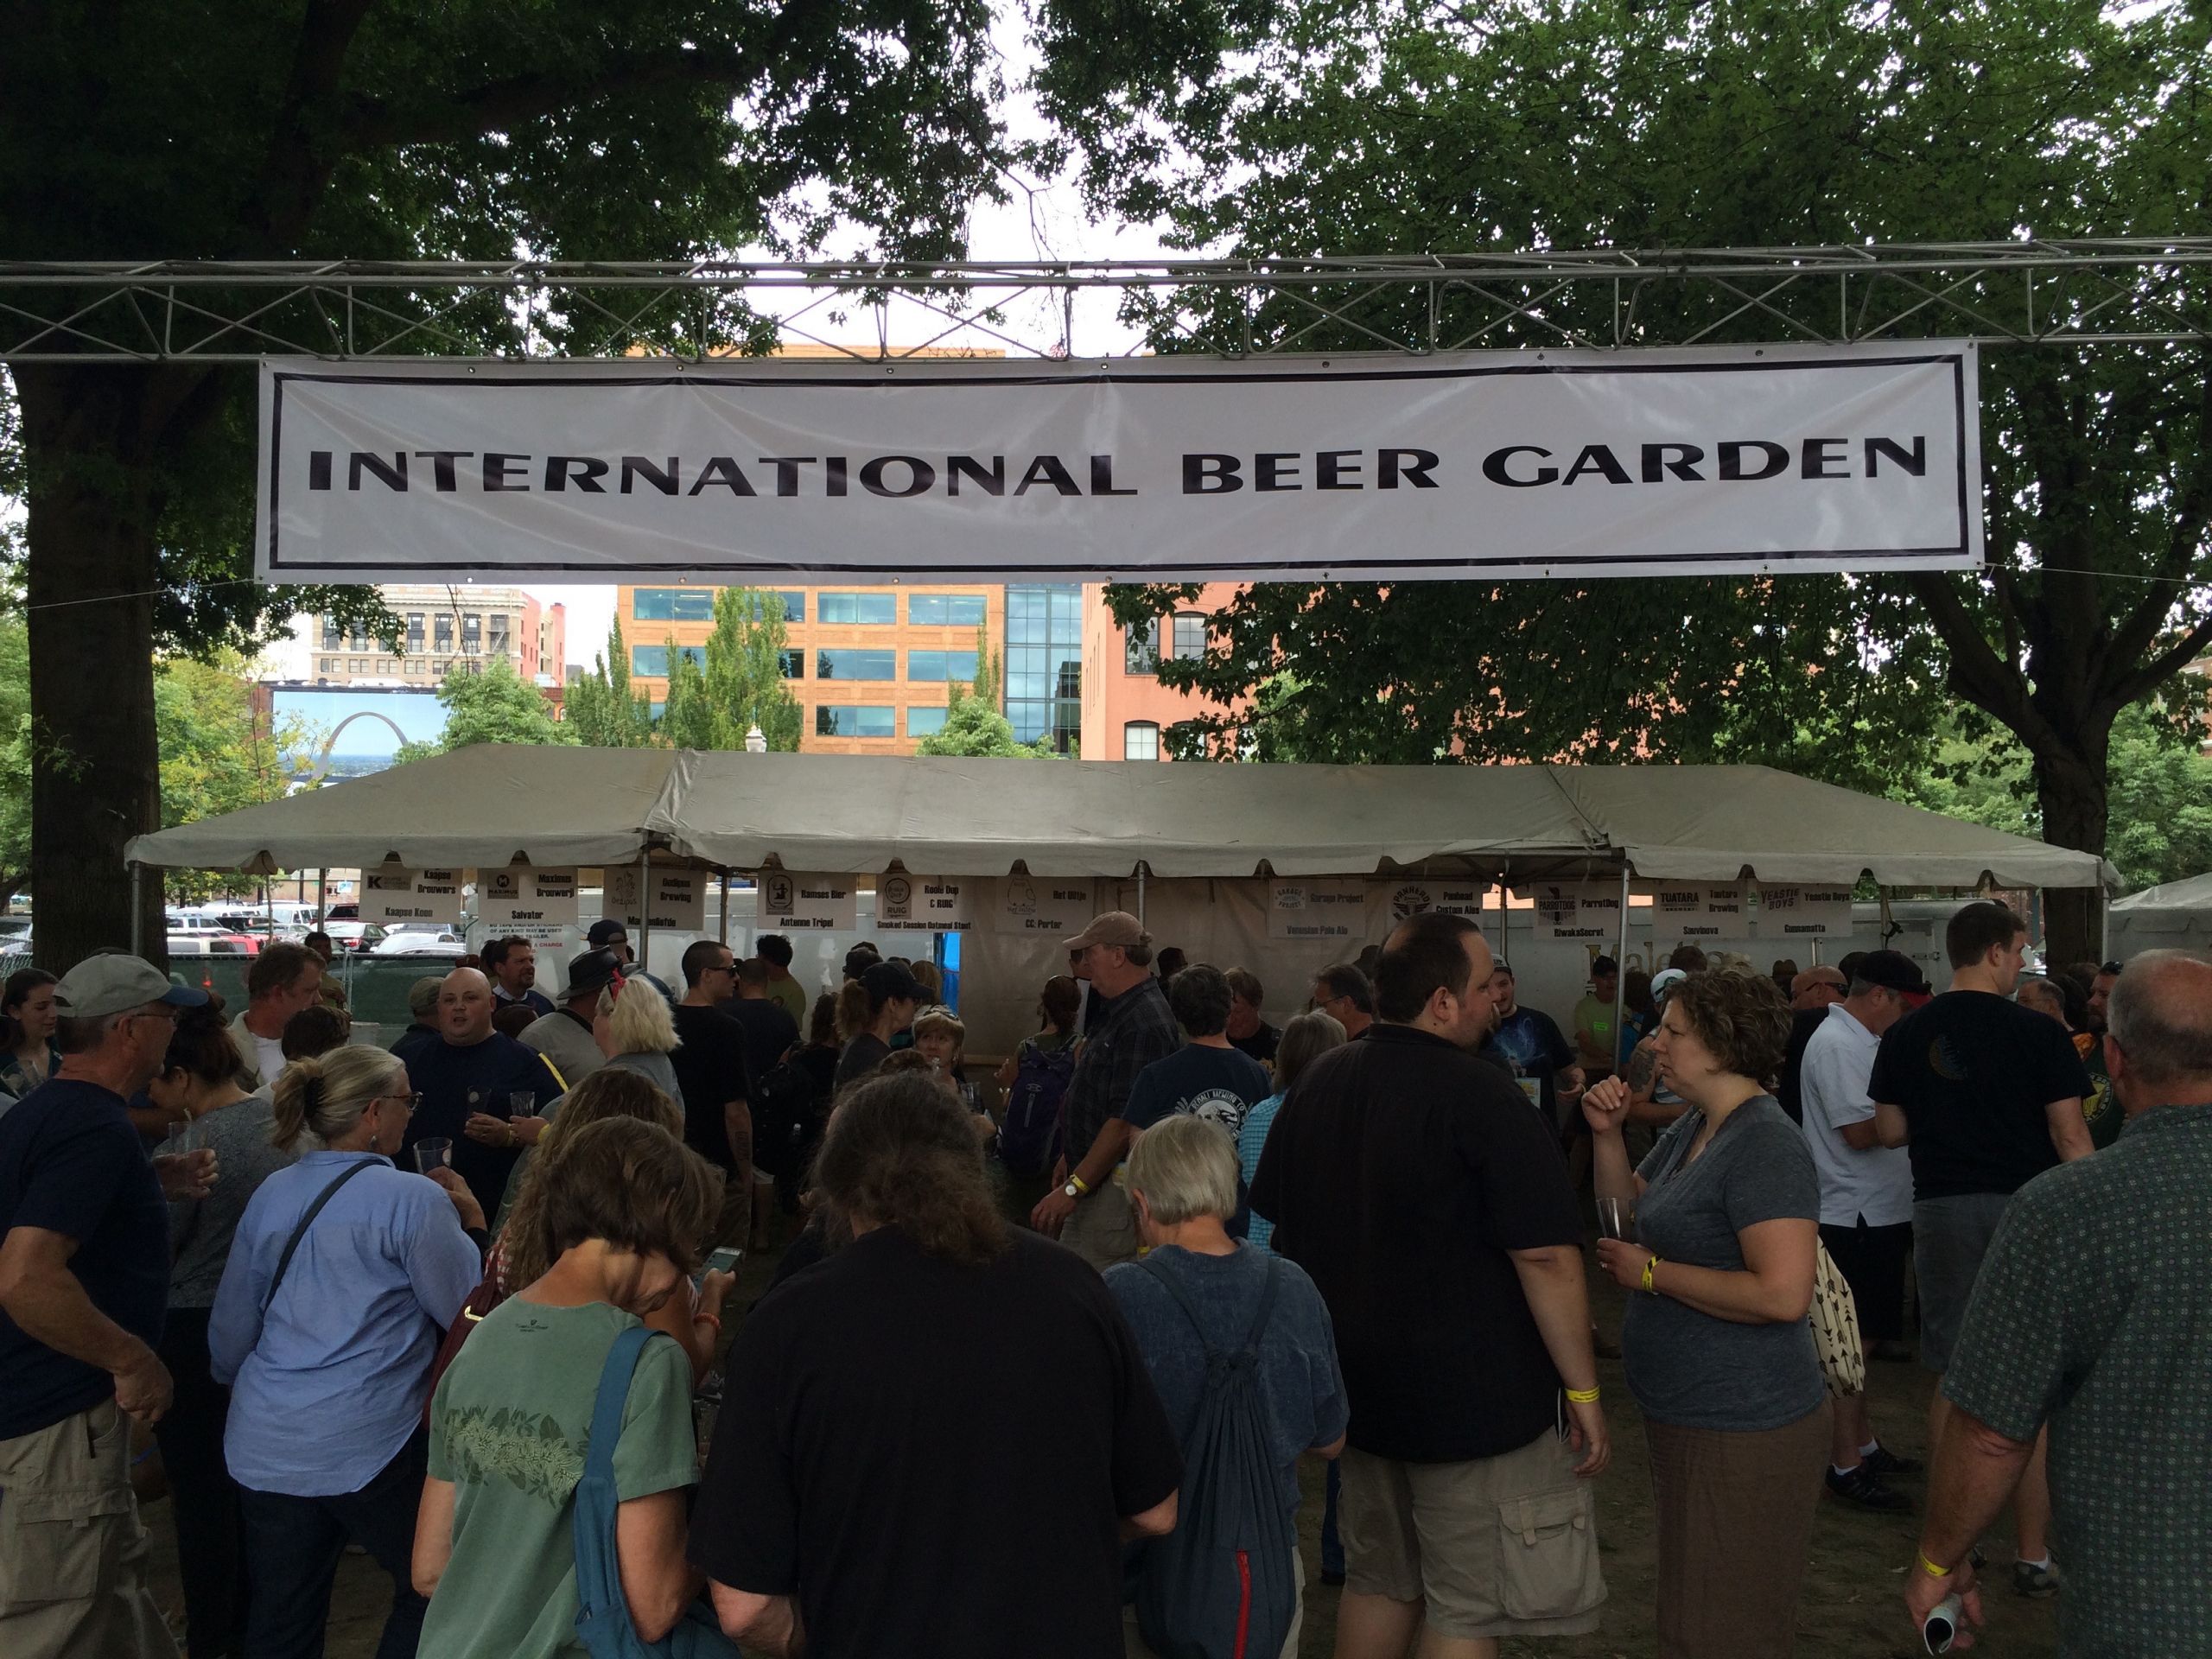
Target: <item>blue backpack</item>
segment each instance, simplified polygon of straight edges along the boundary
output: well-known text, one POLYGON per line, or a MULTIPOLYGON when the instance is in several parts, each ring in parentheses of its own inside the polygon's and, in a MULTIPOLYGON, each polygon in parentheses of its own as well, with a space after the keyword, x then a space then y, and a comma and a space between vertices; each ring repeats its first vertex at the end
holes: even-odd
POLYGON ((995 1145, 1000 1161, 1016 1174, 1033 1177, 1047 1172, 1060 1154, 1063 1143, 1061 1116, 1063 1099, 1074 1068, 1074 1042, 1065 1042, 1057 1049, 1046 1050, 1026 1039, 1018 1052, 1017 1077, 1007 1095, 995 1145))
POLYGON ((1272 1659, 1282 1651, 1296 1608, 1294 1520, 1282 1506, 1267 1410, 1258 1382, 1259 1348, 1274 1305, 1282 1263, 1271 1255, 1258 1310, 1239 1349, 1216 1350, 1184 1290, 1157 1254, 1138 1262, 1173 1297, 1197 1332, 1205 1351, 1206 1377, 1185 1455, 1175 1531, 1146 1544, 1136 1564, 1135 1607, 1143 1639, 1161 1659, 1272 1659))
POLYGON ((649 1644, 638 1635, 621 1589, 616 1539, 617 1492, 613 1464, 629 1389, 639 1354, 657 1333, 640 1325, 620 1332, 608 1352, 595 1398, 585 1471, 575 1491, 573 1539, 579 1605, 575 1622, 575 1634, 593 1659, 740 1659, 737 1645, 725 1636, 704 1598, 692 1603, 669 1637, 649 1644))

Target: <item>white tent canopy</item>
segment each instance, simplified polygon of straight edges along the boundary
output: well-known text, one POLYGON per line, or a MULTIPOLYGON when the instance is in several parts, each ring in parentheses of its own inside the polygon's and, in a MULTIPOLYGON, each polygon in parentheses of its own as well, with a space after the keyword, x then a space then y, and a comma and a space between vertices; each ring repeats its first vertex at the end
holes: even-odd
POLYGON ((2107 950, 2112 955, 2124 957, 2144 949, 2166 947, 2202 950, 2212 947, 2212 872, 2157 886, 2114 902, 2108 911, 2107 950))
POLYGON ((634 861, 649 849, 722 868, 869 874, 899 864, 919 874, 1007 874, 1018 861, 1033 876, 1198 877, 1389 874, 1408 870, 1561 878, 1630 868, 1646 880, 1852 882, 1866 873, 1885 886, 2086 887, 2116 880, 2102 860, 1764 767, 1500 766, 1410 767, 1116 763, 480 746, 238 812, 134 838, 127 856, 143 865, 265 871, 336 865, 484 868, 512 862, 597 867, 634 861))

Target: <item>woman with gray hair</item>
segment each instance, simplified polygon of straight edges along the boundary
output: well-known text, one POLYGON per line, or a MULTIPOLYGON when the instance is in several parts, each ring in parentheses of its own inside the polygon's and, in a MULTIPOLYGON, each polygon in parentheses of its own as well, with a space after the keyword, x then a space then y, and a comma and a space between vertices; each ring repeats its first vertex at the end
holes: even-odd
POLYGON ((289 1064, 275 1084, 273 1144, 281 1150, 303 1148, 297 1162, 267 1177, 245 1210, 216 1293, 208 1331, 213 1380, 232 1389, 224 1450, 239 1492, 251 1572, 244 1649, 264 1659, 321 1655, 335 1570, 346 1542, 359 1542, 392 1577, 395 1594, 377 1659, 413 1656, 427 1602, 411 1586, 412 1534, 427 1462, 422 1421, 430 1360, 481 1274, 482 1211, 459 1176, 438 1167, 429 1179, 392 1166, 416 1102, 404 1062, 381 1049, 350 1046, 289 1064))
POLYGON ((1232 1240, 1225 1224, 1238 1205, 1237 1154, 1223 1128, 1199 1117, 1175 1115, 1144 1131, 1129 1156, 1127 1180, 1141 1237, 1151 1253, 1140 1262, 1109 1267, 1103 1275, 1129 1324, 1186 1459, 1178 1509, 1193 1528, 1227 1518, 1240 1494, 1262 1491, 1273 1498, 1278 1514, 1245 1517, 1255 1541, 1271 1536, 1283 1548, 1276 1560, 1246 1560, 1179 1538, 1152 1548, 1135 1569, 1136 1593, 1124 1617, 1137 1628, 1127 1645, 1133 1655, 1192 1631, 1167 1628, 1198 1609, 1250 1634, 1252 1655, 1298 1653, 1303 1578, 1296 1547, 1297 1459, 1310 1451, 1333 1460, 1342 1451, 1350 1414, 1328 1313, 1316 1286, 1296 1264, 1232 1240), (1234 1467, 1234 1449, 1253 1446, 1231 1433, 1201 1437, 1201 1428, 1224 1421, 1236 1407, 1220 1390, 1249 1388, 1264 1416, 1265 1466, 1234 1467), (1220 1363, 1249 1350, 1254 1356, 1249 1373, 1220 1363), (1218 1568, 1218 1584, 1192 1584, 1193 1569, 1218 1568))
POLYGON ((635 983, 622 981, 601 992, 596 1007, 592 1033, 608 1065, 638 1071, 657 1085, 672 1099, 681 1100, 683 1094, 669 1055, 681 1045, 666 999, 656 994, 639 994, 635 983))

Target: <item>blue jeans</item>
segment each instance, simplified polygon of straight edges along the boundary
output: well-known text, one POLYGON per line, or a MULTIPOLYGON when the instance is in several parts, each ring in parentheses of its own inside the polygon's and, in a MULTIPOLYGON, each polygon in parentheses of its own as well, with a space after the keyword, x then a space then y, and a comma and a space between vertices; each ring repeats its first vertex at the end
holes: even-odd
POLYGON ((1338 1525, 1338 1513, 1341 1485, 1340 1461, 1333 1459, 1327 1463, 1324 1512, 1320 1533, 1320 1554, 1322 1572, 1341 1577, 1345 1572, 1345 1560, 1338 1525))
POLYGON ((416 1520, 426 1471, 427 1433, 419 1427, 390 1464, 361 1489, 347 1495, 308 1497, 239 1488, 251 1572, 245 1650, 254 1659, 321 1659, 334 1576, 346 1542, 359 1542, 394 1580, 394 1601, 376 1652, 376 1659, 413 1659, 428 1603, 411 1586, 411 1560, 416 1520))

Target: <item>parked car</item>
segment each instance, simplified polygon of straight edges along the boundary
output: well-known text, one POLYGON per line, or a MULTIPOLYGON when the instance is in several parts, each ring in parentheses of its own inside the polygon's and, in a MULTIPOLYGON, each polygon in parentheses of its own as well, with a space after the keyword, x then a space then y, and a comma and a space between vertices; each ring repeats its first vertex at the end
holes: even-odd
POLYGON ((388 930, 379 924, 366 924, 355 920, 332 920, 321 930, 329 936, 336 950, 344 953, 359 954, 371 952, 388 936, 388 930))
POLYGON ((261 940, 248 935, 201 931, 169 934, 166 941, 168 955, 172 958, 226 956, 233 957, 248 957, 258 954, 261 940))
POLYGON ((459 929, 445 925, 403 923, 396 925, 372 948, 374 956, 434 956, 456 958, 468 953, 459 929))

